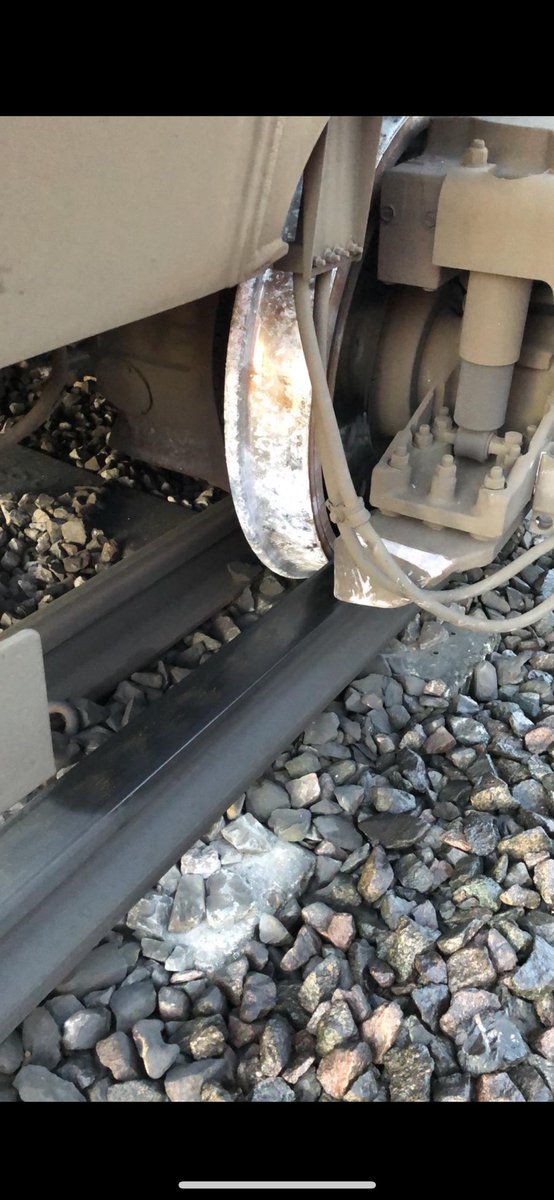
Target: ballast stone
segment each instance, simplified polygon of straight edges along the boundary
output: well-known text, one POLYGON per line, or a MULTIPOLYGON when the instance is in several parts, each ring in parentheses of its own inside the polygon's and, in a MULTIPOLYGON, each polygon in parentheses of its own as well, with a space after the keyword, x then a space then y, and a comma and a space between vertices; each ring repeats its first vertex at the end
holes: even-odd
POLYGON ((68 1018, 64 1025, 63 1034, 63 1046, 66 1051, 72 1051, 92 1049, 96 1043, 106 1036, 110 1027, 110 1013, 105 1009, 96 1009, 89 1008, 75 1013, 68 1018))
POLYGON ((174 897, 168 928, 169 933, 182 933, 186 932, 202 922, 205 916, 206 911, 204 878, 199 874, 181 875, 174 897))
POLYGON ((110 1071, 114 1079, 118 1082, 127 1082, 139 1078, 140 1066, 137 1054, 130 1037, 122 1031, 118 1031, 98 1042, 96 1046, 96 1054, 100 1063, 110 1071))
POLYGON ((7 1036, 0 1044, 0 1077, 4 1075, 12 1075, 18 1070, 23 1060, 23 1056, 24 1052, 20 1033, 16 1030, 7 1036))
POLYGON ((25 1102, 85 1102, 85 1098, 72 1083, 62 1079, 44 1067, 36 1065, 24 1065, 13 1080, 13 1085, 19 1094, 20 1099, 25 1102))
POLYGON ((254 1088, 251 1097, 251 1102, 274 1102, 283 1103, 294 1102, 296 1098, 294 1091, 284 1080, 278 1078, 274 1079, 261 1080, 254 1088))
POLYGON ((454 691, 463 692, 470 680, 475 666, 486 658, 499 644, 499 636, 479 634, 469 630, 448 628, 431 621, 424 624, 424 634, 415 648, 394 639, 376 660, 376 665, 383 663, 386 670, 399 677, 411 676, 426 681, 441 679, 454 691), (429 632, 425 632, 427 626, 437 627, 429 632))
POLYGON ((230 823, 222 830, 222 837, 238 851, 242 853, 257 854, 263 853, 272 847, 271 836, 264 827, 252 814, 246 813, 230 823))
POLYGON ((203 1085, 208 1082, 221 1080, 225 1077, 226 1065, 222 1058, 200 1060, 187 1065, 178 1065, 171 1068, 164 1077, 164 1086, 168 1099, 173 1102, 196 1102, 200 1100, 203 1085))
POLYGON ((22 1029, 23 1047, 27 1062, 53 1070, 59 1063, 61 1056, 61 1042, 60 1031, 52 1015, 44 1008, 36 1008, 24 1020, 22 1029))
POLYGON ((158 894, 152 892, 138 902, 129 912, 127 916, 127 925, 143 936, 162 938, 166 930, 173 905, 171 896, 165 893, 158 894))
POLYGON ((116 1026, 118 1031, 127 1032, 138 1021, 149 1017, 156 1007, 157 995, 152 982, 148 979, 143 981, 123 986, 118 989, 111 998, 110 1007, 116 1018, 116 1026))
POLYGON ((249 812, 260 821, 267 821, 274 809, 287 808, 290 804, 290 798, 285 788, 269 780, 265 780, 260 784, 247 790, 246 799, 246 807, 249 812))
POLYGON ((158 1085, 149 1080, 136 1080, 127 1082, 115 1083, 108 1087, 106 1097, 107 1102, 163 1102, 165 1099, 158 1085))
POLYGON ((332 712, 324 712, 307 726, 304 732, 303 737, 304 744, 317 746, 333 741, 336 737, 339 730, 339 719, 336 713, 332 712))
POLYGON ((162 1033, 164 1026, 162 1020, 139 1020, 133 1027, 132 1035, 148 1076, 152 1079, 158 1079, 163 1076, 179 1056, 179 1045, 169 1045, 162 1039, 162 1033))

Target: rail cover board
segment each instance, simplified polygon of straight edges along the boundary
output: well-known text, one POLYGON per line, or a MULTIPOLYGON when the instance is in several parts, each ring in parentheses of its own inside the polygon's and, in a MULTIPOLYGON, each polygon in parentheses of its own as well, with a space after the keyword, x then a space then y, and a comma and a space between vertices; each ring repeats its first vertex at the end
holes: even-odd
POLYGON ((34 789, 54 775, 55 770, 48 707, 41 639, 36 631, 27 629, 16 632, 10 638, 0 642, 0 812, 8 809, 34 789))

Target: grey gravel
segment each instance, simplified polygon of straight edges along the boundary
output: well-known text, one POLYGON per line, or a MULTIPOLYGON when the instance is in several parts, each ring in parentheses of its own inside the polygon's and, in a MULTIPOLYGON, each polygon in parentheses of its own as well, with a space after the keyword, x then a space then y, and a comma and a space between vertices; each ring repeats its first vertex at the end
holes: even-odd
POLYGON ((171 1068, 164 1077, 164 1086, 168 1099, 173 1102, 196 1102, 200 1100, 202 1088, 206 1082, 221 1080, 225 1073, 225 1065, 222 1059, 205 1059, 201 1061, 192 1063, 188 1065, 179 1065, 171 1068))
POLYGON ((470 1022, 457 1051, 460 1064, 469 1075, 480 1075, 511 1068, 527 1057, 528 1049, 516 1025, 502 1013, 478 1013, 470 1022))
POLYGON ((274 1006, 276 997, 276 984, 266 976, 258 972, 252 972, 246 976, 242 994, 240 1013, 241 1020, 248 1022, 255 1021, 260 1017, 268 1014, 274 1006))
POLYGON ((246 813, 230 823, 222 832, 222 837, 237 850, 243 853, 263 853, 271 844, 271 840, 263 826, 252 814, 246 813))
POLYGON ((348 1044, 351 1040, 356 1038, 358 1031, 348 1004, 343 1000, 336 1000, 330 1004, 329 1009, 323 1013, 317 1025, 316 1049, 323 1056, 329 1053, 336 1048, 348 1044))
POLYGON ((554 991, 554 947, 541 937, 536 936, 533 949, 528 959, 513 975, 510 982, 511 989, 519 996, 531 999, 537 999, 546 994, 554 991))
POLYGON ((404 849, 411 846, 420 840, 427 831, 427 827, 424 822, 410 815, 393 815, 389 816, 371 816, 360 821, 359 827, 372 844, 380 844, 387 849, 404 849))
POLYGON ((308 726, 304 732, 304 739, 305 744, 318 746, 323 743, 333 741, 335 738, 339 728, 339 719, 335 712, 325 712, 308 726))
POLYGON ((248 811, 261 821, 266 821, 275 809, 286 808, 290 803, 289 796, 285 788, 269 780, 265 780, 247 791, 246 800, 246 806, 248 811))
POLYGON ((21 1035, 18 1031, 13 1031, 0 1045, 0 1077, 4 1075, 12 1075, 17 1071, 23 1060, 23 1047, 21 1035))
POLYGON ((164 1041, 162 1035, 164 1027, 162 1020, 140 1020, 133 1026, 132 1035, 139 1054, 143 1062, 147 1075, 152 1079, 159 1079, 175 1062, 179 1055, 179 1047, 175 1045, 167 1045, 164 1041))
POLYGON ((249 913, 254 908, 254 896, 250 887, 237 873, 230 870, 222 870, 210 876, 207 882, 208 893, 206 904, 206 914, 209 925, 216 927, 229 924, 238 921, 249 913))
MULTIPOLYGON (((128 926, 142 936, 148 936, 156 938, 162 938, 174 905, 171 898, 166 892, 159 893, 150 893, 137 903, 129 912, 126 919, 128 926)), ((109 982, 119 982, 114 979, 109 982)))
POLYGON ((62 1030, 65 1022, 70 1015, 83 1009, 83 1004, 72 994, 54 996, 45 1002, 45 1008, 53 1017, 60 1030, 62 1030))
POLYGON ((436 1102, 470 1102, 471 1098, 471 1081, 470 1077, 459 1074, 453 1074, 448 1076, 438 1079, 433 1088, 433 1094, 432 1099, 436 1102))
POLYGON ((127 1034, 121 1031, 112 1034, 108 1037, 98 1042, 96 1046, 96 1054, 101 1064, 109 1070, 116 1081, 126 1082, 139 1078, 139 1061, 134 1045, 127 1034))
POLYGON ((129 1031, 137 1021, 149 1017, 156 1007, 157 999, 155 988, 148 979, 140 982, 120 987, 113 995, 110 1003, 110 1007, 116 1018, 116 1030, 129 1031))
POLYGON ((394 872, 389 862, 386 852, 381 846, 377 845, 367 859, 362 869, 358 883, 358 890, 365 900, 372 903, 380 899, 387 891, 393 882, 394 878, 394 872))
POLYGON ((263 914, 259 923, 259 933, 260 939, 264 944, 279 945, 291 942, 291 935, 285 926, 274 916, 270 914, 263 914))
POLYGON ((301 777, 294 778, 286 785, 291 799, 291 807, 296 808, 309 807, 317 802, 321 795, 321 789, 317 774, 311 772, 301 777))
POLYGON ((6 629, 74 587, 84 583, 120 557, 120 548, 115 540, 108 538, 99 524, 104 486, 74 487, 57 498, 47 493, 4 493, 0 495, 0 569, 2 573, 0 596, 0 629, 6 629))
POLYGON ((117 1083, 108 1087, 106 1097, 107 1102, 123 1102, 127 1103, 146 1102, 160 1102, 164 1100, 164 1096, 157 1085, 146 1080, 137 1080, 137 1081, 117 1083))
POLYGON ((321 1002, 331 996, 339 982, 340 974, 340 966, 339 961, 335 956, 331 956, 316 965, 305 977, 299 992, 298 996, 301 1006, 312 1014, 321 1002))
POLYGON ((260 1069, 264 1075, 275 1078, 285 1069, 291 1057, 293 1046, 293 1031, 288 1021, 280 1015, 276 1015, 267 1020, 260 1039, 260 1069))
POLYGON ((299 931, 297 936, 291 948, 284 954, 280 965, 282 970, 287 972, 293 971, 306 964, 314 954, 318 953, 321 945, 320 941, 313 929, 309 927, 303 926, 299 931))
MULTIPOLYGON (((61 1057, 61 1044, 60 1031, 53 1017, 46 1008, 37 1008, 30 1013, 23 1023, 22 1030, 22 1038, 26 1061, 31 1064, 45 1067, 52 1071, 58 1064, 61 1057)), ((80 1047, 67 1047, 76 1049, 80 1047)))
POLYGON ((183 1020, 188 1016, 190 1008, 190 1001, 185 991, 178 987, 170 986, 165 986, 160 988, 158 995, 158 1008, 160 1015, 164 1021, 183 1020))
POLYGON ((201 875, 191 874, 181 876, 176 889, 171 914, 168 924, 169 933, 181 933, 185 932, 201 923, 204 918, 206 909, 204 880, 201 875))
POLYGON ((276 1102, 280 1103, 289 1102, 294 1102, 296 1098, 293 1090, 282 1079, 267 1079, 258 1083, 253 1090, 251 1097, 251 1102, 276 1102))
POLYGON ((327 840, 341 849, 351 851, 360 847, 363 841, 362 836, 346 816, 320 816, 315 818, 314 824, 322 839, 327 840))
POLYGON ((24 1065, 13 1080, 13 1085, 18 1092, 21 1100, 28 1102, 84 1102, 85 1098, 73 1083, 61 1079, 43 1066, 35 1065, 24 1065))
POLYGON ((430 1083, 434 1068, 433 1060, 429 1051, 425 1046, 410 1046, 403 1049, 391 1049, 385 1057, 385 1072, 389 1082, 390 1092, 390 1101, 395 1102, 426 1102, 430 1100, 430 1083))
POLYGON ((403 918, 396 929, 384 940, 382 951, 382 955, 394 970, 399 983, 406 983, 411 976, 417 956, 436 941, 436 933, 418 924, 409 918, 403 918))
POLYGON ((92 1049, 108 1032, 110 1025, 110 1012, 106 1009, 94 1009, 90 1008, 75 1013, 66 1020, 63 1029, 63 1045, 65 1051, 72 1051, 92 1049))
POLYGON ((239 1005, 242 994, 244 980, 249 968, 248 957, 242 956, 236 960, 229 963, 224 967, 215 972, 213 979, 221 988, 232 1004, 239 1005))
POLYGON ((303 809, 274 809, 268 821, 269 826, 276 835, 290 842, 302 842, 308 833, 311 825, 310 812, 303 809))
MULTIPOLYGON (((554 618, 504 638, 465 637, 419 613, 398 640, 278 757, 274 763, 132 909, 109 937, 36 1012, 48 1014, 52 1048, 45 1074, 93 1102, 119 1099, 182 1102, 552 1102, 554 1095, 554 618), (201 953, 205 930, 223 949, 216 970, 201 953), (289 886, 279 867, 294 854, 304 863, 289 886), (269 844, 279 869, 255 875, 269 844)), ((243 597, 163 662, 144 665, 106 704, 76 700, 79 737, 118 727, 127 704, 139 711, 236 633, 283 592, 281 583, 265 573, 262 586, 245 573, 243 597)), ((486 597, 486 609, 523 611, 531 593, 541 594, 543 567, 486 597)), ((0 1046, 0 1075, 7 1101, 19 1095, 11 1080, 22 1074, 23 1048, 17 1038, 0 1046)))
MULTIPOLYGON (((217 849, 212 845, 206 845, 202 842, 198 842, 182 856, 180 862, 180 870, 177 868, 177 879, 175 885, 171 890, 174 894, 182 877, 199 875, 206 879, 220 869, 221 863, 217 849)), ((167 890, 165 884, 166 874, 160 882, 160 886, 167 890)))

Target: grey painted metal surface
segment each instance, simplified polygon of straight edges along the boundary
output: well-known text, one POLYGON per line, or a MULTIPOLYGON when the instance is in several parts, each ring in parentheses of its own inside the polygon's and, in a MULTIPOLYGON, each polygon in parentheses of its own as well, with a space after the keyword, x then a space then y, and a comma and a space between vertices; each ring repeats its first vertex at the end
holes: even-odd
POLYGON ((0 312, 0 367, 176 306, 240 282, 285 253, 287 247, 281 236, 288 208, 305 164, 328 118, 319 116, 5 116, 0 119, 0 312))
POLYGON ((19 629, 10 639, 0 643, 0 811, 6 810, 52 776, 55 772, 40 635, 35 631, 19 629))
POLYGON ((34 801, 0 833, 0 1040, 50 991, 146 890, 298 733, 372 658, 377 650, 411 618, 413 608, 385 612, 343 605, 332 597, 332 567, 328 567, 285 596, 263 620, 222 649, 215 659, 163 697, 158 704, 58 781, 39 802, 34 801))

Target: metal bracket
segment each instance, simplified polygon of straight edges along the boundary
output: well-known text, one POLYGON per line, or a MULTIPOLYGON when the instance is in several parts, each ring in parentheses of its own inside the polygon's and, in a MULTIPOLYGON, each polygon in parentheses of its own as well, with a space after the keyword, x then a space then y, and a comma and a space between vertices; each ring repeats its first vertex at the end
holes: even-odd
POLYGON ((41 640, 37 631, 21 630, 0 642, 0 811, 5 811, 53 775, 55 771, 41 640))
POLYGON ((362 255, 371 199, 381 131, 382 117, 331 116, 305 168, 300 242, 289 250, 286 262, 287 269, 301 273, 307 278, 337 266, 344 260, 358 260, 362 255))

